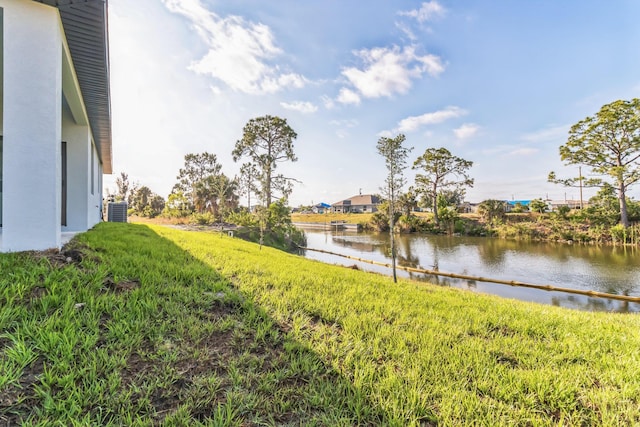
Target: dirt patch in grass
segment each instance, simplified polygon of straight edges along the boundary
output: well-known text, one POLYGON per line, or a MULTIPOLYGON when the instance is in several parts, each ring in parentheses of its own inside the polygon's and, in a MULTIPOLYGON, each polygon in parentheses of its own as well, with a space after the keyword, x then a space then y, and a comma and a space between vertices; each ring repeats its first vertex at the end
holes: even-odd
POLYGON ((137 280, 126 280, 118 282, 115 282, 112 277, 107 277, 103 283, 103 289, 108 291, 112 291, 118 293, 129 292, 134 290, 140 287, 140 282, 137 280))
POLYGON ((30 298, 32 299, 32 300, 41 298, 46 295, 48 291, 45 287, 37 286, 31 290, 30 298))
POLYGON ((13 426, 21 425, 24 421, 25 414, 31 413, 34 407, 39 403, 35 396, 35 386, 40 383, 40 378, 44 370, 44 366, 41 361, 37 360, 24 369, 18 383, 11 384, 4 388, 0 394, 0 425, 13 426))
POLYGON ((91 250, 87 246, 76 241, 74 239, 60 249, 51 249, 43 251, 35 251, 29 252, 33 258, 37 260, 46 259, 53 268, 61 268, 70 265, 80 266, 84 259, 89 259, 92 261, 99 262, 99 259, 95 256, 91 254, 91 250))
MULTIPOLYGON (((241 408, 242 425, 261 425, 256 420, 272 419, 279 425, 303 425, 313 413, 323 411, 321 407, 316 408, 305 398, 309 393, 311 383, 318 381, 317 372, 291 367, 292 358, 313 359, 316 366, 324 366, 323 362, 314 354, 302 348, 296 349, 293 354, 287 349, 285 328, 273 326, 278 332, 277 336, 257 337, 255 329, 247 324, 246 306, 234 300, 228 301, 221 298, 206 310, 199 312, 198 317, 204 321, 230 325, 225 328, 202 335, 191 337, 187 335, 167 336, 154 344, 148 342, 140 346, 145 350, 132 352, 122 373, 121 393, 129 395, 133 406, 145 407, 155 423, 162 424, 168 421, 186 405, 191 418, 202 422, 220 415, 220 409, 232 400, 235 408, 241 408), (278 412, 278 404, 283 404, 289 409, 278 412)), ((328 367, 320 368, 323 381, 339 383, 340 377, 328 367)))

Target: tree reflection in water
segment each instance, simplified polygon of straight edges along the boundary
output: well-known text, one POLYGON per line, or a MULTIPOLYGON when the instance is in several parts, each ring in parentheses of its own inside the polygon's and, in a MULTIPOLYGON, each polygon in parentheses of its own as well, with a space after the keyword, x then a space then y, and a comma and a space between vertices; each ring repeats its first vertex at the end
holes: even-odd
MULTIPOLYGON (((619 248, 505 240, 493 238, 480 238, 408 234, 397 236, 398 265, 466 275, 598 291, 615 294, 640 296, 640 255, 637 250, 619 248)), ((626 311, 640 311, 640 304, 608 300, 479 282, 399 271, 399 275, 421 281, 525 300, 586 310, 626 311)), ((312 230, 306 230, 309 247, 386 263, 390 262, 390 246, 387 234, 342 232, 334 233, 312 230)), ((331 263, 343 263, 343 259, 329 255, 321 255, 308 250, 305 256, 331 263)), ((362 269, 388 274, 387 268, 361 263, 362 269)))

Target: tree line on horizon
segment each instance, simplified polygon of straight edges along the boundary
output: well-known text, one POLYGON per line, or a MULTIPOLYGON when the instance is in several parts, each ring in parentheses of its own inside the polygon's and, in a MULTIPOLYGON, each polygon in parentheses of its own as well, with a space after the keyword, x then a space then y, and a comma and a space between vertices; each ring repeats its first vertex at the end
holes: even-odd
MULTIPOLYGON (((237 141, 232 153, 234 162, 242 162, 239 174, 233 177, 225 175, 216 155, 208 152, 184 155, 184 167, 180 169, 174 186, 166 201, 147 187, 129 183, 127 174, 123 173, 116 179, 117 190, 116 199, 127 201, 132 212, 144 216, 188 217, 193 215, 203 221, 218 222, 234 219, 258 223, 262 211, 267 211, 275 202, 279 206, 273 210, 286 210, 295 179, 276 172, 279 163, 297 161, 293 144, 298 135, 281 117, 267 115, 252 119, 244 126, 242 138, 237 141), (239 206, 241 196, 247 197, 247 208, 239 206), (260 204, 251 205, 252 197, 260 204)), ((626 196, 628 189, 640 180, 640 98, 627 101, 616 101, 603 106, 596 114, 578 122, 570 129, 567 142, 559 147, 560 156, 566 165, 585 166, 585 174, 575 178, 558 178, 554 171, 549 174, 548 181, 571 187, 600 188, 589 208, 607 210, 609 218, 614 210, 621 226, 627 228, 632 220, 638 218, 637 203, 626 196), (611 205, 613 199, 617 200, 617 207, 611 205)), ((474 180, 468 175, 473 162, 454 155, 444 147, 427 149, 413 161, 412 168, 417 171, 414 183, 405 191, 406 182, 403 175, 411 148, 404 147, 405 136, 401 134, 394 137, 380 137, 376 147, 385 160, 387 176, 380 190, 386 203, 380 211, 379 222, 396 221, 403 212, 409 212, 417 206, 428 207, 433 213, 433 222, 438 228, 441 223, 448 225, 455 219, 458 205, 463 202, 466 188, 473 186, 474 180)), ((480 203, 480 212, 490 218, 505 208, 503 201, 487 200, 480 203)), ((541 200, 534 200, 529 208, 534 211, 545 212, 546 204, 541 200)))

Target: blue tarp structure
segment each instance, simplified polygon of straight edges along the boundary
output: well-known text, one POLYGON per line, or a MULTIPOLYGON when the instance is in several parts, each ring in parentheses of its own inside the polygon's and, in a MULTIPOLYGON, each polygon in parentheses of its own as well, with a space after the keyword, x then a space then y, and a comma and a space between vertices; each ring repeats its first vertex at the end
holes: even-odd
POLYGON ((506 201, 507 204, 513 206, 519 204, 522 206, 527 206, 530 204, 531 200, 509 200, 511 201, 506 201))

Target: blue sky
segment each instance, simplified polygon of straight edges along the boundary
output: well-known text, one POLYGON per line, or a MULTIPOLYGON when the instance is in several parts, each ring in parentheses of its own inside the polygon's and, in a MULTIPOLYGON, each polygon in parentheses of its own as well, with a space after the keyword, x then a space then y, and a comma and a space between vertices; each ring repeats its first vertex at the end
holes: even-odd
MULTIPOLYGON (((385 178, 384 162, 375 149, 378 138, 404 132, 407 146, 414 147, 409 164, 429 147, 447 147, 453 154, 475 162, 470 172, 476 183, 467 193, 467 200, 478 202, 485 199, 578 198, 578 192, 545 182, 552 169, 560 176, 576 176, 578 167, 562 165, 557 148, 565 142, 569 127, 614 100, 640 97, 640 2, 633 0, 606 1, 533 1, 485 0, 431 1, 245 0, 223 1, 197 0, 110 0, 110 29, 114 172, 122 172, 166 198, 187 153, 208 151, 217 154, 226 175, 235 176, 239 168, 230 154, 248 119, 269 114, 284 117, 299 136, 294 144, 299 161, 279 167, 284 174, 300 180, 289 200, 291 205, 338 201, 359 193, 377 193, 385 178)), ((116 174, 104 180, 107 188, 113 189, 116 174)), ((411 184, 415 172, 408 168, 405 175, 411 184)), ((639 198, 638 187, 630 195, 639 198)))

